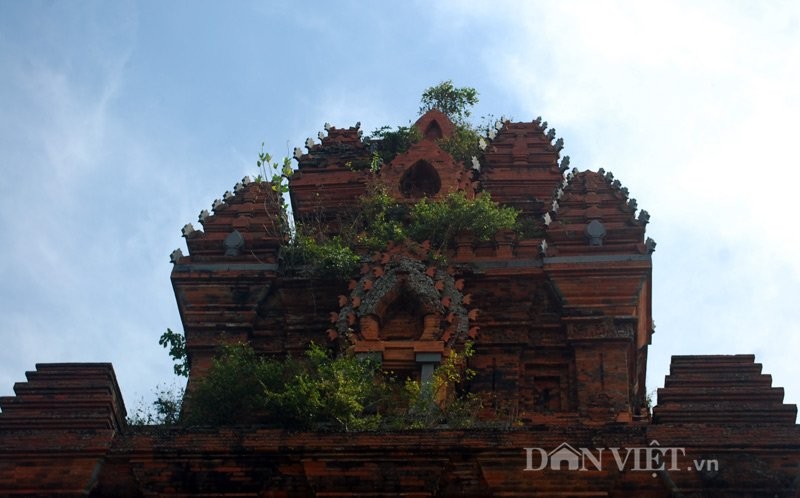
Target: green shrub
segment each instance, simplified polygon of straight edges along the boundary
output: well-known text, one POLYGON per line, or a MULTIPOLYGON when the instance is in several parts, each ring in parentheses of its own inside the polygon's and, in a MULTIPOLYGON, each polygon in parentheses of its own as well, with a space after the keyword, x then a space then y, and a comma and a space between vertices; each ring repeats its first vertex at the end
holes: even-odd
POLYGON ((360 246, 364 246, 369 250, 379 250, 384 249, 389 241, 401 241, 408 238, 404 224, 408 213, 408 208, 398 203, 389 195, 387 189, 382 186, 373 186, 368 194, 360 198, 359 213, 354 224, 354 238, 360 246))
POLYGON ((378 362, 349 355, 335 357, 327 350, 312 343, 303 358, 272 359, 259 357, 250 346, 241 344, 226 346, 192 396, 188 424, 218 426, 260 423, 300 430, 356 431, 383 428, 400 430, 405 429, 435 427, 445 424, 455 427, 470 426, 478 406, 477 397, 457 394, 456 388, 471 377, 472 371, 464 368, 464 360, 472 354, 470 348, 460 355, 454 353, 437 368, 431 381, 424 383, 408 380, 403 384, 382 371, 378 362))
POLYGON ((371 250, 382 250, 389 241, 400 242, 409 238, 417 242, 430 241, 435 249, 445 249, 452 243, 456 235, 463 232, 469 232, 478 240, 490 240, 499 229, 515 228, 518 212, 513 208, 500 206, 492 201, 488 193, 479 194, 473 199, 468 199, 464 192, 454 192, 439 200, 424 198, 410 208, 394 200, 384 188, 377 187, 361 198, 360 213, 355 223, 354 237, 357 242, 371 250))
POLYGON ((305 265, 310 267, 312 273, 319 276, 340 279, 349 279, 357 269, 360 263, 360 257, 339 236, 319 242, 312 236, 297 233, 291 242, 283 247, 282 256, 285 265, 291 268, 305 265))
MULTIPOLYGON (((188 425, 239 425, 257 422, 266 407, 263 392, 263 382, 274 381, 274 377, 284 375, 267 362, 259 358, 251 347, 243 344, 237 344, 224 347, 220 356, 214 359, 212 367, 191 395, 189 415, 186 421, 188 425)), ((287 370, 291 370, 291 364, 286 364, 287 370)))
POLYGON ((491 200, 491 196, 487 193, 480 194, 473 199, 468 199, 463 192, 455 192, 438 201, 432 201, 426 198, 414 205, 410 212, 410 225, 408 229, 409 236, 418 241, 429 240, 434 247, 443 248, 452 243, 456 235, 462 232, 470 232, 479 240, 489 240, 499 230, 514 227, 518 212, 512 208, 499 206, 491 200))
POLYGON ((190 415, 186 423, 212 426, 260 423, 274 424, 293 429, 363 430, 376 427, 380 419, 379 415, 368 410, 376 405, 382 396, 381 385, 375 382, 378 369, 377 363, 351 356, 334 357, 321 347, 312 343, 302 359, 287 358, 281 359, 259 358, 251 347, 242 343, 225 347, 193 395, 190 415))
MULTIPOLYGON (((413 143, 420 142, 421 136, 420 131, 414 126, 406 127, 400 126, 394 131, 388 125, 377 129, 367 138, 363 141, 370 146, 379 158, 381 163, 386 164, 390 162, 398 155, 407 151, 413 143)), ((371 166, 373 173, 377 171, 377 167, 371 166)))
POLYGON ((126 421, 128 425, 136 426, 151 425, 173 425, 179 422, 184 392, 184 390, 173 385, 169 386, 158 385, 155 392, 156 398, 148 407, 141 399, 136 407, 132 409, 131 414, 127 417, 126 421))
POLYGON ((268 409, 273 416, 282 415, 284 424, 301 428, 309 428, 343 430, 362 430, 376 428, 381 418, 378 413, 368 413, 367 408, 374 408, 382 398, 383 393, 380 383, 376 382, 379 366, 376 362, 351 356, 332 357, 328 351, 312 343, 306 352, 305 367, 282 385, 267 386, 264 392, 268 409))
POLYGON ((453 134, 451 137, 441 139, 438 141, 440 148, 452 156, 458 162, 470 164, 472 157, 479 157, 483 154, 479 144, 480 139, 480 135, 478 131, 469 124, 457 124, 453 134))
POLYGON ((476 424, 476 414, 481 407, 480 398, 475 394, 458 392, 476 373, 465 366, 466 360, 473 355, 472 345, 468 342, 462 354, 453 352, 434 371, 432 378, 427 382, 406 379, 404 386, 401 407, 403 408, 388 420, 394 428, 409 429, 421 429, 445 426, 456 428, 464 428, 476 424))
POLYGON ((455 88, 451 80, 447 80, 425 90, 422 95, 421 100, 420 115, 432 109, 437 109, 444 113, 455 123, 463 123, 471 114, 470 108, 478 103, 478 92, 473 88, 469 87, 455 88))

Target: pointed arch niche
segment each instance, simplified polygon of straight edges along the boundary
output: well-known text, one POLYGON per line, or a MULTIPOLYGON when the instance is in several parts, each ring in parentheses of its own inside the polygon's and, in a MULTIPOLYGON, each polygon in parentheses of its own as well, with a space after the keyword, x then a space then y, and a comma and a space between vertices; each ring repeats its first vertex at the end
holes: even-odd
POLYGON ((452 137, 455 131, 455 126, 446 115, 437 110, 432 110, 425 113, 413 126, 418 129, 422 139, 412 144, 405 152, 399 154, 391 161, 380 168, 379 179, 387 186, 389 194, 396 200, 405 203, 413 203, 423 198, 440 199, 452 192, 463 191, 471 199, 474 195, 477 184, 473 180, 473 173, 470 165, 456 159, 440 147, 442 139, 452 137))
POLYGON ((361 278, 338 313, 337 333, 355 353, 381 360, 384 369, 395 372, 398 376, 426 380, 459 338, 463 341, 468 329, 468 315, 462 304, 463 297, 452 278, 446 271, 428 268, 421 262, 403 258, 378 266, 361 278))
POLYGON ((442 128, 434 117, 427 126, 424 131, 423 135, 425 139, 434 140, 442 139, 444 135, 442 128))
POLYGON ((405 197, 410 198, 432 197, 441 190, 442 183, 439 175, 434 167, 426 161, 420 160, 415 163, 404 172, 400 180, 400 191, 405 197))

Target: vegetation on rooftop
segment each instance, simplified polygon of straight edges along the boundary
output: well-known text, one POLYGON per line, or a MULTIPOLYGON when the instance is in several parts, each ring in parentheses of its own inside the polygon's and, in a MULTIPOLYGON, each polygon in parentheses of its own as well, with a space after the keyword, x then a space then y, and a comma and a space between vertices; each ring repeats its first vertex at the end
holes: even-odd
POLYGON ((299 267, 304 267, 315 276, 331 278, 342 280, 349 279, 360 265, 361 257, 339 236, 327 237, 320 233, 312 233, 306 230, 301 225, 290 240, 282 248, 282 262, 285 268, 293 269, 299 267))
POLYGON ((462 354, 453 353, 435 371, 429 382, 409 379, 399 379, 381 369, 380 362, 350 354, 336 356, 330 351, 312 342, 302 358, 287 357, 278 359, 259 356, 249 345, 239 343, 226 346, 192 396, 192 409, 184 423, 191 425, 208 425, 212 426, 258 424, 275 425, 286 429, 348 431, 384 429, 430 428, 443 425, 463 427, 474 423, 474 414, 479 405, 478 398, 458 392, 474 373, 463 365, 464 359, 472 354, 469 347, 462 354))
MULTIPOLYGON (((481 401, 465 389, 473 373, 465 364, 473 352, 469 344, 462 353, 450 352, 428 382, 398 378, 382 369, 379 363, 344 352, 337 354, 312 343, 301 358, 262 358, 247 344, 226 345, 192 395, 192 409, 181 423, 200 425, 232 425, 263 423, 304 430, 355 430, 425 428, 445 425, 461 427, 472 425, 481 401)), ((513 228, 521 239, 536 235, 538 228, 531 220, 518 220, 518 210, 496 204, 487 191, 469 198, 464 192, 452 192, 439 199, 424 198, 413 204, 396 201, 380 178, 380 168, 421 140, 421 131, 414 126, 380 127, 363 140, 371 149, 371 161, 347 165, 353 169, 369 169, 371 175, 366 194, 359 198, 352 217, 331 234, 326 225, 307 220, 290 222, 285 196, 292 171, 290 160, 276 161, 262 148, 258 156, 256 180, 279 194, 281 216, 275 228, 286 238, 279 257, 284 271, 342 280, 355 277, 365 255, 386 248, 389 243, 429 244, 431 254, 443 263, 457 236, 467 234, 477 241, 488 241, 500 230, 513 228)), ((472 107, 479 101, 474 88, 457 88, 448 80, 426 90, 421 97, 420 115, 434 108, 446 114, 456 127, 452 136, 438 140, 441 148, 466 165, 481 155, 480 140, 490 127, 479 128, 469 122, 472 107)), ((151 408, 137 410, 129 421, 137 424, 178 423, 183 393, 161 388, 151 408)), ((184 336, 169 329, 158 339, 174 361, 174 374, 188 377, 190 365, 184 336)))
POLYGON ((171 426, 179 424, 182 405, 184 394, 184 390, 174 385, 162 385, 156 387, 154 393, 157 398, 148 405, 145 403, 144 399, 140 399, 137 404, 133 407, 127 417, 127 424, 133 426, 154 425, 171 426))
POLYGON ((361 197, 357 214, 351 225, 345 229, 347 239, 368 250, 384 250, 389 242, 401 243, 408 240, 417 243, 429 242, 432 250, 444 257, 458 234, 468 234, 478 241, 487 241, 499 230, 515 227, 518 212, 514 208, 500 206, 492 200, 490 193, 482 193, 471 199, 463 192, 453 192, 438 200, 424 198, 410 206, 397 201, 388 194, 386 187, 378 183, 368 193, 361 197))
POLYGON ((393 130, 391 126, 385 125, 373 131, 370 136, 365 138, 364 142, 369 145, 379 162, 378 164, 385 164, 390 162, 398 155, 405 152, 415 143, 421 140, 422 136, 420 131, 415 125, 407 126, 400 126, 393 130))
POLYGON ((422 95, 419 113, 421 115, 433 109, 437 109, 447 115, 450 120, 455 123, 464 123, 471 114, 471 107, 478 103, 478 93, 475 88, 467 87, 458 88, 453 85, 452 80, 447 80, 425 90, 422 95))

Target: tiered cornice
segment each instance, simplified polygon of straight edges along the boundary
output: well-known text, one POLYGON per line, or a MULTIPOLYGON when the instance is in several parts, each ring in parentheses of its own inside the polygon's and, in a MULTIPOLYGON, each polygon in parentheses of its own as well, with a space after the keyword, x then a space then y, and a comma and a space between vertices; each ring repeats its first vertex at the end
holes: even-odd
MULTIPOLYGON (((498 121, 496 136, 488 142, 484 155, 485 166, 482 165, 480 179, 483 189, 491 193, 494 200, 521 210, 523 216, 540 217, 550 208, 554 188, 563 181, 563 175, 559 160, 560 151, 563 146, 563 140, 559 139, 554 143, 555 129, 547 130, 547 123, 538 119, 532 122, 522 122, 498 121)), ((568 156, 561 163, 569 163, 568 156)))

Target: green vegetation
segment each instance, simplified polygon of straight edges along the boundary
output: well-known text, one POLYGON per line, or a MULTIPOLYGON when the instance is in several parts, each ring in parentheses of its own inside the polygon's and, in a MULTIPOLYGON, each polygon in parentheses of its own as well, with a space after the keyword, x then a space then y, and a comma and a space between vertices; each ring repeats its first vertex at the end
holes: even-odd
POLYGON ((407 151, 413 143, 418 142, 421 138, 421 132, 414 126, 406 127, 400 126, 396 130, 392 130, 390 126, 384 126, 373 131, 371 135, 363 141, 372 147, 379 158, 381 163, 390 163, 397 155, 407 151))
POLYGON ((439 143, 441 148, 459 162, 469 163, 473 157, 480 157, 481 153, 480 144, 481 130, 469 122, 467 118, 471 115, 471 107, 478 103, 478 93, 474 88, 468 87, 458 88, 449 80, 427 89, 423 94, 421 100, 420 115, 432 109, 437 109, 446 114, 455 125, 455 130, 452 136, 441 139, 439 143))
POLYGON ((489 193, 478 194, 474 199, 468 199, 463 192, 455 192, 438 201, 423 199, 411 209, 408 233, 415 240, 430 240, 433 247, 447 247, 454 239, 457 234, 467 232, 472 234, 476 239, 485 241, 490 239, 499 230, 514 227, 518 212, 512 208, 500 206, 493 202, 489 193))
POLYGON ((354 240, 356 244, 365 248, 370 251, 385 249, 389 241, 400 242, 407 238, 406 222, 408 214, 408 206, 401 205, 389 195, 388 190, 385 186, 379 183, 374 183, 368 193, 359 198, 359 207, 356 218, 351 226, 347 228, 350 240, 354 240))
POLYGON ((472 157, 480 157, 482 153, 479 143, 480 139, 480 134, 471 124, 457 124, 452 137, 444 138, 439 141, 439 145, 442 149, 453 157, 456 161, 469 164, 471 161, 472 157))
POLYGON ((473 355, 472 345, 468 342, 463 353, 452 352, 434 372, 432 378, 427 382, 407 380, 404 386, 403 401, 401 409, 392 422, 399 424, 399 428, 420 429, 444 426, 460 428, 469 427, 477 423, 476 415, 481 406, 480 398, 476 394, 460 392, 459 389, 475 375, 474 371, 465 367, 466 360, 473 355))
POLYGON ((193 395, 191 411, 186 423, 192 425, 241 425, 257 423, 298 430, 358 431, 363 430, 425 428, 447 425, 462 427, 471 425, 479 405, 477 397, 459 395, 458 389, 474 374, 465 367, 465 360, 473 353, 469 347, 461 354, 452 354, 434 373, 433 380, 423 383, 411 379, 401 383, 382 371, 378 362, 349 355, 335 357, 327 350, 312 343, 303 358, 272 359, 259 357, 249 345, 241 344, 227 346, 193 395))
POLYGON ((469 233, 477 240, 484 241, 489 240, 498 230, 515 228, 518 213, 514 208, 500 206, 492 200, 490 194, 483 193, 470 200, 463 192, 453 192, 438 201, 424 198, 410 207, 395 201, 387 192, 385 187, 379 186, 372 189, 370 193, 361 198, 359 216, 354 224, 355 236, 351 239, 371 250, 379 250, 385 248, 388 241, 399 242, 409 239, 419 243, 428 240, 434 250, 444 252, 454 241, 457 234, 469 233))
POLYGON ((189 361, 187 355, 185 338, 182 334, 174 333, 171 329, 167 328, 166 332, 159 338, 159 343, 162 347, 169 348, 169 354, 175 363, 173 366, 174 373, 179 376, 188 377, 190 369, 189 361))
POLYGON ((291 159, 285 156, 282 163, 273 162, 270 154, 264 151, 264 144, 262 141, 261 150, 258 155, 257 166, 259 173, 254 180, 258 183, 268 181, 273 191, 283 194, 288 192, 288 179, 293 172, 291 165, 291 159))
POLYGON ((155 389, 156 400, 147 407, 142 399, 137 406, 132 409, 131 413, 127 418, 127 425, 165 425, 169 426, 179 423, 180 415, 184 393, 184 390, 175 386, 160 386, 155 389))
MULTIPOLYGON (((384 372, 377 363, 347 355, 335 356, 313 343, 302 358, 261 358, 249 345, 239 344, 226 347, 192 394, 190 415, 185 423, 203 425, 265 423, 300 430, 350 430, 425 428, 445 425, 462 427, 472 425, 480 400, 462 391, 473 373, 464 365, 473 351, 469 347, 462 353, 452 352, 427 382, 396 378, 389 372, 384 372)), ((433 261, 444 262, 457 236, 464 234, 480 241, 489 241, 498 230, 515 229, 520 239, 537 235, 537 223, 518 219, 518 210, 496 204, 486 192, 471 198, 464 192, 452 192, 439 199, 424 198, 412 205, 395 200, 377 176, 381 167, 422 139, 420 130, 413 126, 392 128, 384 125, 363 141, 370 147, 372 156, 347 165, 354 170, 368 169, 372 174, 369 191, 359 199, 354 218, 335 230, 340 234, 332 237, 326 223, 306 220, 290 228, 286 195, 292 170, 289 158, 277 163, 262 147, 257 162, 259 173, 256 179, 278 193, 281 215, 279 230, 286 238, 279 257, 284 271, 347 281, 357 274, 364 254, 385 248, 389 242, 420 244, 429 242, 433 261)), ((480 130, 467 121, 479 96, 473 87, 456 88, 450 80, 428 89, 422 94, 420 114, 435 108, 445 113, 455 125, 454 135, 440 140, 439 145, 457 160, 468 164, 472 157, 481 155, 480 130)), ((134 414, 137 423, 176 423, 181 409, 180 396, 162 389, 152 407, 134 414)), ((190 367, 184 336, 169 329, 160 338, 158 343, 169 350, 177 376, 188 376, 190 367)))
POLYGON ((289 243, 283 246, 281 254, 285 265, 289 268, 296 268, 300 266, 308 266, 313 275, 338 279, 349 279, 359 266, 361 259, 340 237, 324 238, 319 234, 316 236, 323 240, 319 241, 313 236, 297 232, 289 243))
MULTIPOLYGON (((391 161, 421 139, 421 132, 414 126, 393 128, 385 126, 374 131, 365 141, 372 150, 371 161, 347 163, 352 170, 369 169, 373 174, 371 189, 361 199, 352 223, 341 228, 339 237, 329 237, 324 226, 314 228, 308 221, 296 224, 294 232, 282 249, 281 257, 285 269, 290 272, 300 270, 319 276, 346 280, 352 277, 360 262, 358 250, 372 251, 384 249, 389 242, 401 242, 409 240, 419 243, 428 240, 441 257, 446 257, 446 251, 459 233, 469 232, 478 240, 487 241, 500 229, 514 228, 521 236, 530 237, 535 234, 536 227, 517 222, 517 212, 511 208, 498 206, 486 192, 470 199, 462 192, 451 193, 441 200, 424 199, 410 207, 394 200, 377 176, 381 165, 391 161)), ((420 113, 436 108, 445 113, 454 122, 456 129, 451 137, 440 139, 440 146, 457 160, 466 163, 481 155, 479 129, 467 122, 472 106, 478 102, 478 93, 473 87, 456 88, 450 80, 426 89, 421 98, 420 113)), ((287 189, 285 180, 291 172, 288 159, 282 165, 272 162, 271 156, 263 152, 263 145, 257 164, 265 177, 272 171, 270 183, 276 191, 284 193, 287 189)))
POLYGON ((389 195, 386 187, 377 182, 367 194, 360 198, 355 218, 349 226, 343 227, 341 236, 327 237, 322 230, 311 230, 304 226, 298 226, 295 235, 282 249, 282 261, 287 270, 302 268, 317 276, 346 280, 352 277, 359 267, 361 260, 358 251, 372 251, 385 249, 389 242, 402 243, 409 240, 418 243, 429 241, 432 249, 444 257, 458 234, 470 234, 475 240, 488 241, 499 229, 516 229, 518 211, 513 208, 500 206, 492 200, 489 193, 481 193, 471 200, 462 192, 453 192, 441 199, 433 200, 424 198, 410 207, 397 201, 389 195))
POLYGON ((471 114, 471 107, 478 103, 478 93, 475 89, 470 87, 456 88, 450 79, 425 90, 422 95, 419 113, 422 114, 432 109, 437 109, 447 115, 455 124, 463 124, 471 114))

